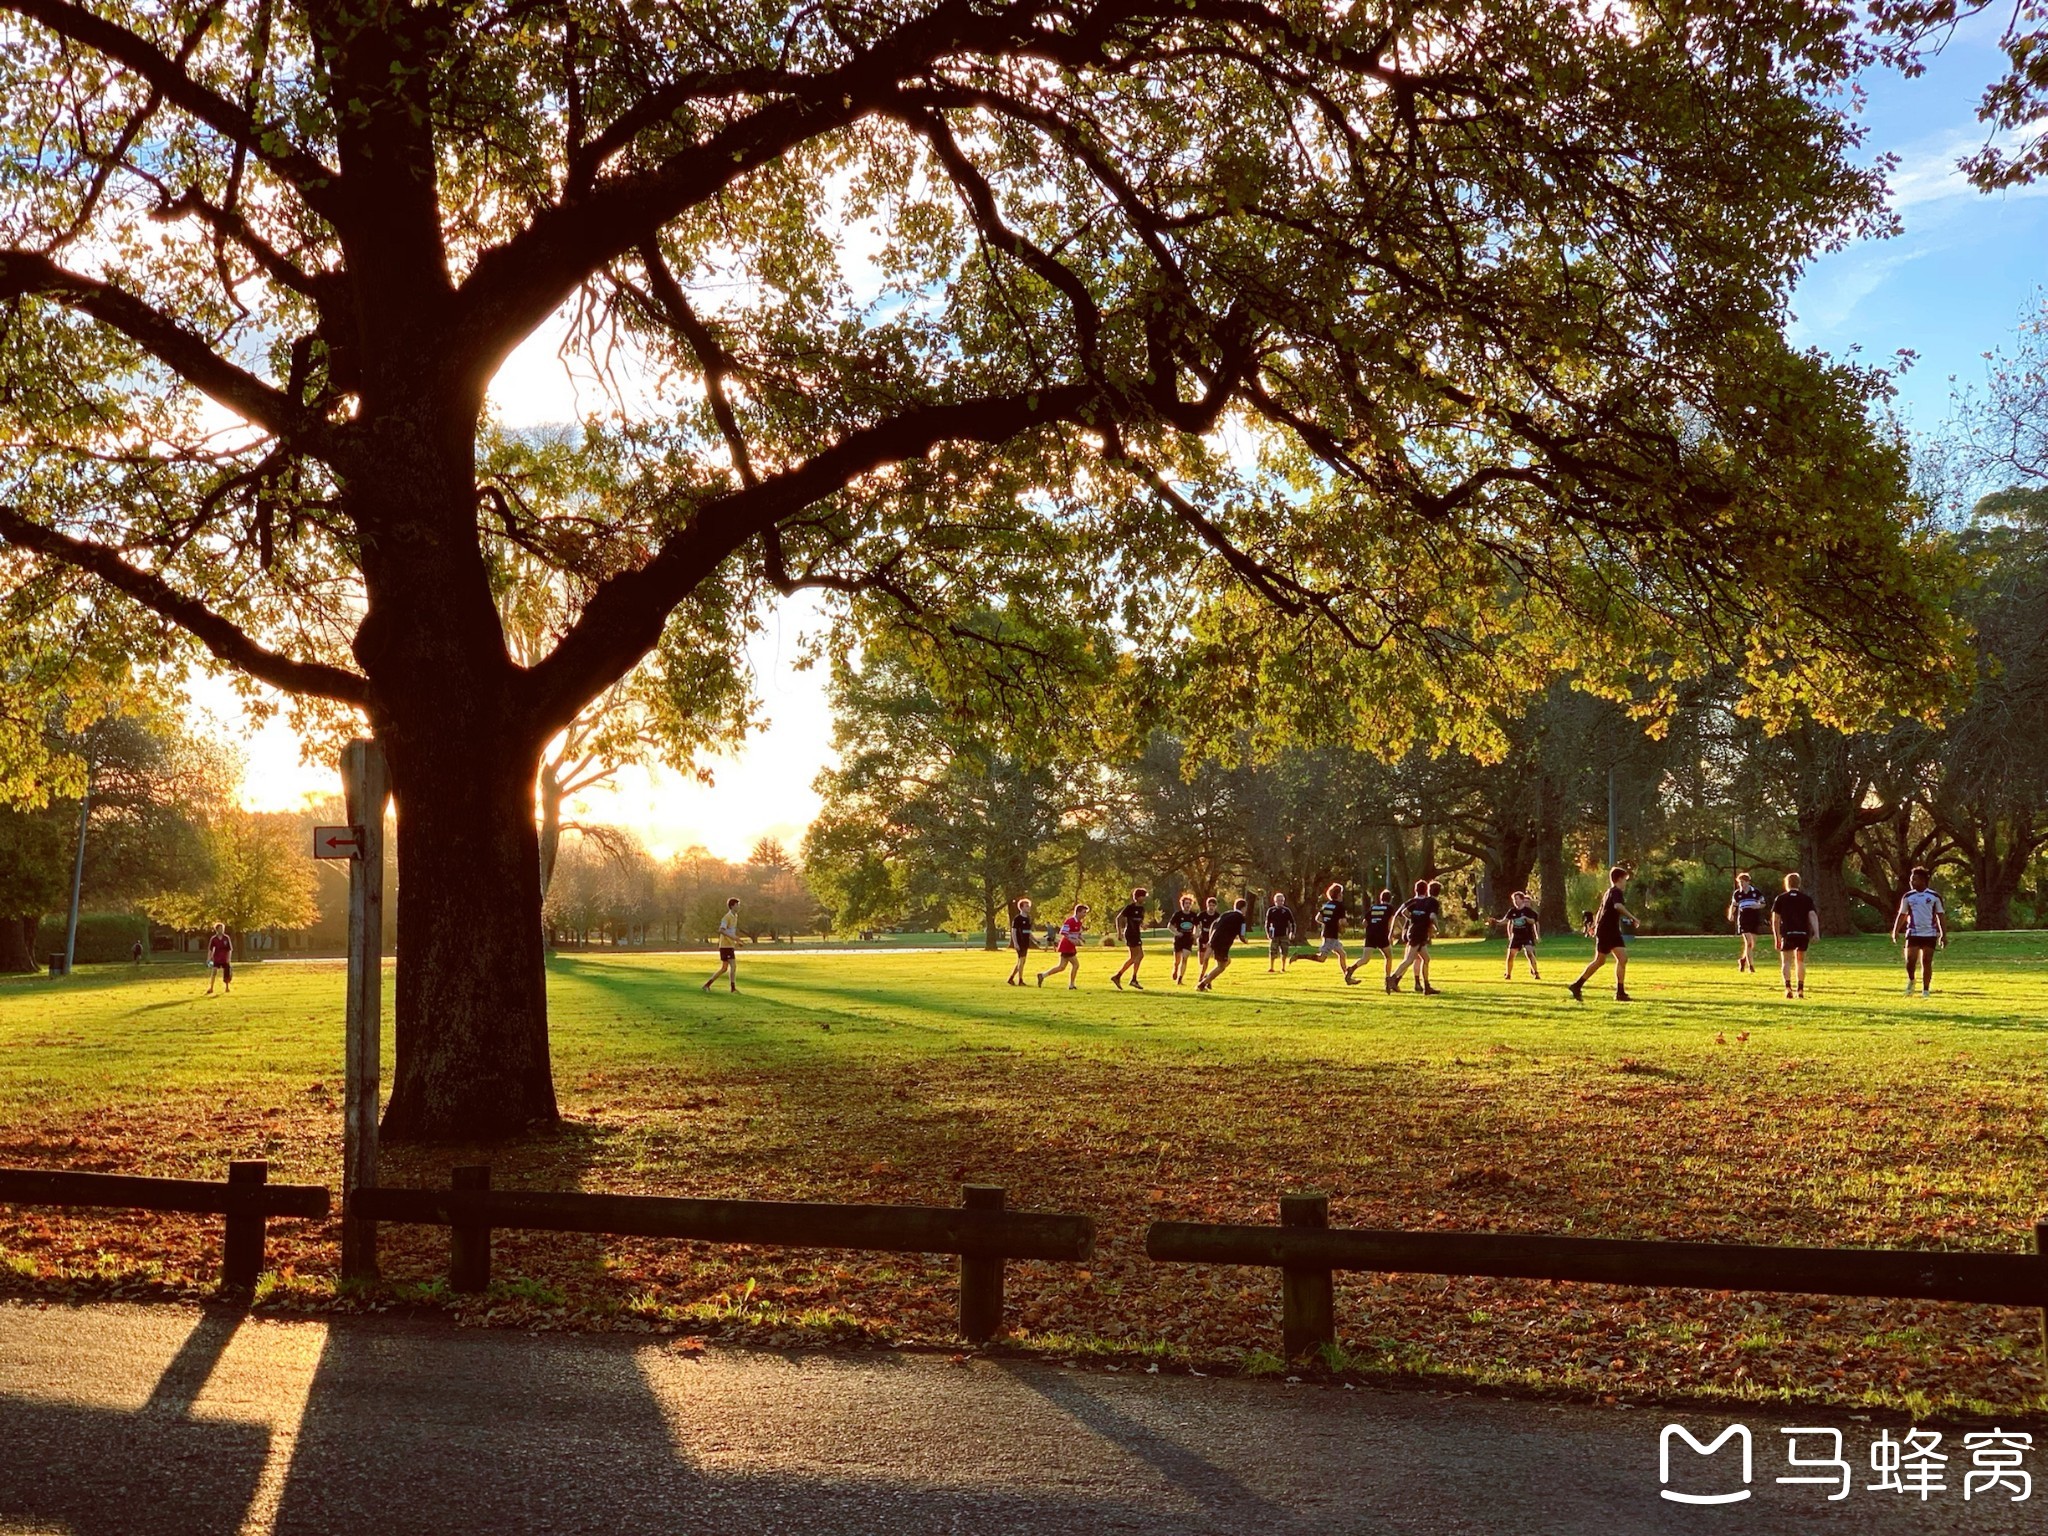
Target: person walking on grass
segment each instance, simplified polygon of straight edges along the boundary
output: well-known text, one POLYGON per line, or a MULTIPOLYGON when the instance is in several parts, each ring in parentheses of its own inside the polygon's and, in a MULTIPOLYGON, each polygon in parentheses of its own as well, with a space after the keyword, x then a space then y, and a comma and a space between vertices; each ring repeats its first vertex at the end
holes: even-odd
POLYGON ((1540 980, 1536 951, 1540 938, 1540 923, 1537 911, 1531 904, 1525 892, 1517 891, 1512 894, 1510 907, 1503 916, 1489 922, 1503 927, 1507 937, 1505 980, 1513 980, 1516 953, 1524 954, 1531 979, 1540 980))
POLYGON ((1183 984, 1190 959, 1196 953, 1200 920, 1195 895, 1185 891, 1179 899, 1178 905, 1168 916, 1167 925, 1172 938, 1172 979, 1175 984, 1183 984))
POLYGON ((231 991, 233 944, 224 924, 216 922, 207 941, 209 975, 208 996, 213 994, 215 981, 219 981, 223 995, 231 991))
POLYGON ((1383 979, 1392 973, 1392 927, 1399 910, 1395 904, 1391 890, 1383 888, 1368 904, 1364 912, 1362 951, 1358 960, 1347 967, 1347 981, 1357 985, 1356 972, 1361 970, 1375 952, 1383 960, 1383 979))
POLYGON ((736 952, 740 939, 737 916, 740 898, 734 897, 728 899, 725 911, 720 921, 716 938, 720 961, 719 970, 703 984, 703 990, 710 991, 719 979, 727 977, 729 992, 736 992, 737 969, 736 952))
POLYGON ((1206 968, 1210 952, 1212 932, 1221 914, 1219 910, 1219 898, 1211 896, 1204 900, 1202 910, 1198 915, 1197 932, 1198 956, 1202 968, 1206 968))
POLYGON ((1906 978, 1905 993, 1910 996, 1914 989, 1916 961, 1919 967, 1922 997, 1927 996, 1930 990, 1936 948, 1946 948, 1946 913, 1942 898, 1930 888, 1930 872, 1924 867, 1916 866, 1909 873, 1909 889, 1902 897, 1892 930, 1892 940, 1899 943, 1903 929, 1906 978))
POLYGON ((1286 970, 1296 929, 1295 916, 1286 893, 1275 891, 1265 914, 1265 929, 1269 943, 1269 974, 1273 973, 1275 960, 1282 972, 1286 970))
POLYGON ((1320 946, 1317 953, 1302 957, 1319 963, 1325 962, 1334 955, 1338 959, 1341 969, 1348 969, 1348 958, 1341 936, 1347 914, 1342 883, 1332 883, 1327 887, 1324 901, 1319 907, 1315 918, 1320 938, 1320 946))
POLYGON ((1398 991, 1401 979, 1413 968, 1418 990, 1426 995, 1436 995, 1436 990, 1430 982, 1430 946, 1442 916, 1440 882, 1419 880, 1415 884, 1415 895, 1401 908, 1405 919, 1404 960, 1385 977, 1385 990, 1390 994, 1398 991))
POLYGON ((1079 970, 1078 963, 1079 947, 1090 909, 1086 903, 1077 903, 1059 928, 1056 941, 1057 962, 1054 967, 1036 974, 1037 985, 1043 987, 1047 977, 1065 971, 1069 973, 1068 990, 1077 990, 1079 970))
POLYGON ((1232 946, 1245 936, 1249 921, 1248 910, 1249 898, 1239 897, 1230 911, 1219 914, 1210 931, 1208 947, 1197 987, 1197 991, 1212 991, 1214 981, 1230 966, 1232 946))
POLYGON ((1770 899, 1765 892, 1754 884, 1749 871, 1739 871, 1727 911, 1740 939, 1741 950, 1738 962, 1739 971, 1756 972, 1755 951, 1757 939, 1762 931, 1770 899))
POLYGON ((1569 984, 1568 991, 1575 1002, 1583 1002, 1583 987, 1611 958, 1615 968, 1615 999, 1620 1002, 1633 1001, 1624 985, 1627 963, 1626 930, 1637 921, 1625 906, 1625 886, 1630 872, 1627 866, 1618 865, 1610 870, 1610 885, 1592 922, 1595 955, 1576 980, 1569 984))
POLYGON ((1011 923, 1012 945, 1016 956, 1013 968, 1006 980, 1007 985, 1024 986, 1023 978, 1028 954, 1037 947, 1034 935, 1034 921, 1031 899, 1022 896, 1015 901, 1011 923))
POLYGON ((1110 978, 1118 990, 1122 990, 1124 975, 1128 972, 1133 990, 1144 990, 1138 978, 1139 968, 1144 958, 1143 932, 1145 924, 1147 888, 1133 888, 1131 901, 1119 910, 1113 922, 1113 932, 1127 947, 1127 959, 1110 978))
POLYGON ((1801 877, 1795 871, 1784 875, 1784 891, 1771 902, 1771 920, 1774 945, 1779 952, 1781 973, 1787 999, 1797 996, 1803 999, 1807 972, 1807 953, 1811 941, 1819 935, 1817 904, 1801 887, 1801 877))

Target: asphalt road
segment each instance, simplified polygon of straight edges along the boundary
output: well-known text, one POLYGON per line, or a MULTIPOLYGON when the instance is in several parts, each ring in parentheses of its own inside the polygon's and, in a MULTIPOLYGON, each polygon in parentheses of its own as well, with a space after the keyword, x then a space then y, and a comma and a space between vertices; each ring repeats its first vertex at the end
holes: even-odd
MULTIPOLYGON (((1927 1498, 1869 1490, 1868 1441, 1905 1425, 1818 1412, 1792 1419, 1748 1412, 1755 1466, 1745 1486, 1733 1441, 1710 1459, 1676 1446, 1670 1487, 1680 1492, 1752 1491, 1742 1503, 1696 1508, 1659 1499, 1660 1410, 1566 1407, 1419 1391, 1375 1392, 891 1353, 804 1354, 716 1348, 688 1354, 664 1339, 478 1331, 383 1319, 264 1321, 221 1310, 156 1306, 47 1307, 0 1303, 0 1531, 107 1536, 327 1536, 331 1533, 638 1536, 642 1533, 1171 1533, 1576 1533, 2005 1532, 2048 1530, 2048 1488, 2015 1505, 2009 1488, 1962 1499, 1968 1456, 1954 1428, 1944 1441, 1946 1490, 1927 1498), (1783 1486, 1786 1424, 1844 1430, 1855 1491, 1833 1503, 1822 1486, 1783 1486)), ((1704 1442, 1735 1419, 1689 1412, 1678 1417, 1704 1442)), ((2025 1465, 2048 1477, 2048 1435, 2025 1465)))

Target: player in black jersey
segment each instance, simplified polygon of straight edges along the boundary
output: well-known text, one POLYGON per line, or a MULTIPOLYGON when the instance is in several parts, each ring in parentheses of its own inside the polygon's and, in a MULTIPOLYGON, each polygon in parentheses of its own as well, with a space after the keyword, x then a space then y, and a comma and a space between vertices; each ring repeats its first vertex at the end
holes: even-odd
POLYGON ((1512 981, 1516 953, 1525 953, 1531 979, 1541 980, 1537 965, 1536 949, 1540 938, 1540 924, 1537 913, 1525 892, 1518 891, 1512 894, 1510 908, 1502 917, 1488 921, 1504 928, 1508 943, 1505 978, 1512 981))
POLYGON ((1249 923, 1248 909, 1249 898, 1239 897, 1230 911, 1218 914, 1209 932, 1201 975, 1197 986, 1197 990, 1213 990, 1213 983, 1231 963, 1231 947, 1246 934, 1249 923))
POLYGON ((1577 979, 1567 987, 1574 1001, 1583 1001, 1582 989, 1586 982, 1611 958, 1616 968, 1616 1001, 1632 1001, 1624 986, 1627 964, 1626 931, 1637 921, 1625 906, 1625 886, 1630 873, 1627 866, 1618 865, 1610 870, 1610 886, 1592 923, 1596 953, 1577 979))
POLYGON ((1210 950, 1212 930, 1220 917, 1217 897, 1212 896, 1205 899, 1202 910, 1198 916, 1197 936, 1198 940, 1198 955, 1205 966, 1210 950))
POLYGON ((1804 996, 1809 945, 1819 934, 1817 902, 1801 888, 1801 877, 1795 872, 1784 875, 1784 891, 1772 901, 1772 928, 1775 947, 1779 952, 1786 997, 1793 998, 1795 981, 1799 998, 1804 996))
POLYGON ((1340 961, 1340 968, 1348 968, 1348 957, 1341 939, 1342 930, 1347 915, 1344 900, 1344 886, 1340 883, 1333 883, 1327 887, 1324 901, 1318 909, 1315 918, 1321 944, 1315 954, 1302 957, 1321 963, 1333 955, 1340 961))
POLYGON ((1346 968, 1346 981, 1358 985, 1356 974, 1376 951, 1383 961, 1383 977, 1391 974, 1393 965, 1391 956, 1392 928, 1398 910, 1391 891, 1383 888, 1367 906, 1364 915, 1363 949, 1359 960, 1346 968))
POLYGON ((1196 909, 1196 899, 1192 893, 1183 893, 1175 910, 1168 916, 1167 925, 1172 936, 1172 980, 1177 984, 1183 983, 1189 960, 1197 949, 1200 915, 1196 909))
POLYGON ((1415 894, 1401 909, 1406 924, 1404 937, 1405 951, 1403 961, 1386 976, 1385 987, 1390 994, 1398 990, 1401 977, 1413 967, 1422 991, 1427 995, 1435 995, 1436 991, 1430 983, 1430 957, 1429 948, 1442 919, 1441 882, 1418 880, 1415 884, 1415 894))
POLYGON ((1031 898, 1026 897, 1016 900, 1011 921, 1012 944, 1016 955, 1016 962, 1006 984, 1024 986, 1023 977, 1029 953, 1036 947, 1033 930, 1034 924, 1031 898))
POLYGON ((1739 935, 1741 948, 1737 970, 1755 973, 1755 954, 1757 939, 1764 929, 1771 902, 1769 895, 1753 883, 1750 871, 1739 871, 1726 913, 1739 935))
POLYGON ((1133 888, 1131 900, 1115 914, 1111 935, 1105 937, 1105 945, 1119 938, 1127 947, 1127 960, 1111 976, 1112 984, 1122 990, 1124 975, 1128 972, 1133 990, 1144 990, 1138 979, 1138 971, 1144 957, 1143 930, 1145 925, 1147 888, 1133 888))
POLYGON ((1296 930, 1294 913, 1285 893, 1276 891, 1265 913, 1265 929, 1269 942, 1269 974, 1275 970, 1274 961, 1278 961, 1280 970, 1285 971, 1290 955, 1290 949, 1296 930))

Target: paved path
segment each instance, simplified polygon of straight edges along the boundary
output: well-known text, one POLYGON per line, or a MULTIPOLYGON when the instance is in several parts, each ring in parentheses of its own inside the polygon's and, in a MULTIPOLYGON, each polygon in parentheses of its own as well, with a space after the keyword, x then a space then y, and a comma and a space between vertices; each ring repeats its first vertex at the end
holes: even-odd
MULTIPOLYGON (((1962 1448, 1951 1431, 1948 1491, 1925 1503, 1868 1491, 1864 1445, 1883 1425, 1819 1413, 1798 1421, 1746 1414, 1756 1447, 1753 1499, 1735 1506, 1688 1508, 1658 1499, 1659 1411, 1548 1406, 1428 1392, 1373 1392, 894 1354, 811 1355, 716 1348, 694 1357, 650 1339, 473 1331, 379 1319, 270 1322, 219 1310, 158 1306, 43 1307, 0 1303, 0 1531, 106 1536, 335 1536, 704 1533, 1173 1533, 1552 1533, 2007 1532, 2048 1530, 2048 1487, 2026 1504, 1961 1499, 1962 1448), (1780 1486, 1784 1423, 1828 1423, 1847 1431, 1857 1491, 1833 1504, 1821 1488, 1780 1486)), ((1706 1492, 1737 1485, 1729 1446, 1710 1462, 1678 1448, 1672 1485, 1706 1492)), ((1691 1430, 1710 1440, 1728 1418, 1687 1413, 1691 1430)), ((2048 1475, 2048 1436, 2031 1469, 2048 1475)))

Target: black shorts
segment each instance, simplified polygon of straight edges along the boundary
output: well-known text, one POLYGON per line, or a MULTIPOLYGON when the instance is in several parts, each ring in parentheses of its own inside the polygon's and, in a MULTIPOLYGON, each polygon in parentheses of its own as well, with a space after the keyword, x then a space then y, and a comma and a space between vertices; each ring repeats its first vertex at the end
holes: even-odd
POLYGON ((1020 956, 1026 955, 1032 950, 1037 947, 1035 941, 1028 937, 1022 937, 1014 940, 1013 945, 1014 952, 1020 956))
POLYGON ((1758 911, 1744 910, 1737 913, 1737 931, 1741 934, 1760 934, 1763 930, 1762 916, 1758 911))
POLYGON ((1419 930, 1411 930, 1406 939, 1406 944, 1410 947, 1418 949, 1428 948, 1433 938, 1433 931, 1427 928, 1419 930))
POLYGON ((1173 942, 1173 948, 1176 953, 1191 951, 1197 946, 1193 935, 1186 936, 1176 936, 1173 942))
POLYGON ((1389 930, 1384 927, 1368 927, 1363 942, 1365 948, 1383 950, 1390 947, 1391 938, 1389 930))
POLYGON ((1223 961, 1229 958, 1232 945, 1235 941, 1230 942, 1212 943, 1209 947, 1209 958, 1216 961, 1223 961))
POLYGON ((1513 951, 1536 947, 1537 940, 1533 935, 1525 934, 1511 934, 1509 938, 1509 949, 1513 951))
POLYGON ((1939 936, 1927 936, 1909 935, 1906 939, 1906 946, 1909 952, 1920 953, 1932 953, 1939 945, 1939 936))
POLYGON ((1124 935, 1123 941, 1128 950, 1139 951, 1143 949, 1143 940, 1142 935, 1124 935))
POLYGON ((232 964, 228 961, 211 962, 213 969, 219 972, 221 980, 231 984, 232 978, 232 964))
POLYGON ((1783 952, 1804 952, 1808 950, 1811 936, 1804 932, 1783 932, 1780 936, 1779 946, 1783 952))
POLYGON ((1603 955, 1625 950, 1627 941, 1624 934, 1617 930, 1598 930, 1595 937, 1596 951, 1603 955))
POLYGON ((734 961, 736 952, 732 947, 721 947, 718 952, 722 964, 729 964, 734 961))

